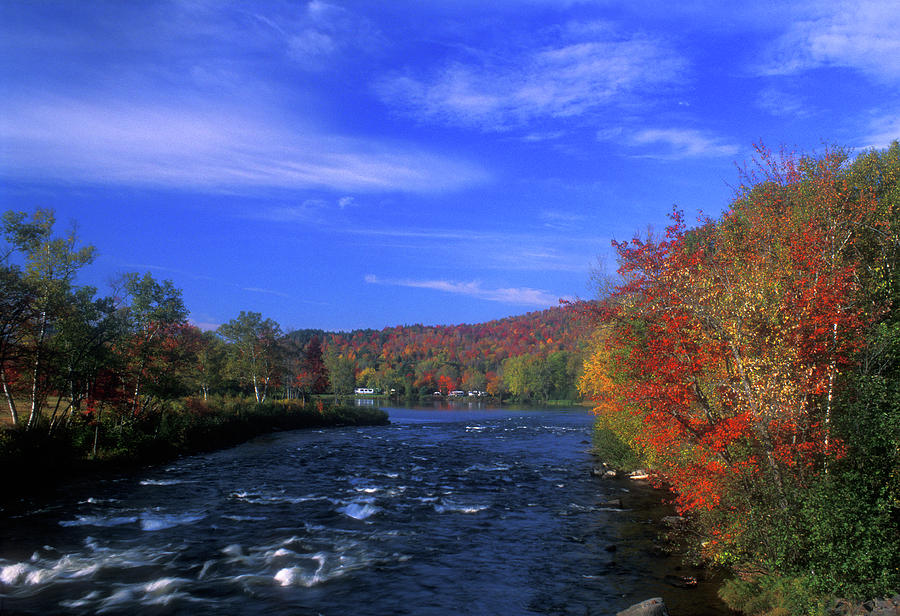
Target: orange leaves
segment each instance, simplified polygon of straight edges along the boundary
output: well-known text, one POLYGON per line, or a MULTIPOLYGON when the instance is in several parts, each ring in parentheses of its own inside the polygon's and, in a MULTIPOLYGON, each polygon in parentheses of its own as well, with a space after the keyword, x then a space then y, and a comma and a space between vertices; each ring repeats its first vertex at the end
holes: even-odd
POLYGON ((672 483, 682 510, 719 508, 728 489, 761 481, 778 489, 783 477, 794 476, 798 482, 823 470, 825 459, 841 456, 841 444, 828 434, 838 373, 849 365, 879 307, 860 305, 861 240, 865 232, 885 226, 872 193, 850 185, 844 168, 845 154, 830 150, 820 157, 775 156, 760 147, 758 165, 748 173, 730 209, 717 221, 703 220, 698 228, 688 230, 681 213, 676 210, 664 235, 613 243, 618 252, 623 283, 601 309, 594 310, 604 329, 585 364, 581 390, 595 399, 596 411, 610 425, 629 416, 640 418, 641 431, 630 438, 642 447, 652 465, 672 483))

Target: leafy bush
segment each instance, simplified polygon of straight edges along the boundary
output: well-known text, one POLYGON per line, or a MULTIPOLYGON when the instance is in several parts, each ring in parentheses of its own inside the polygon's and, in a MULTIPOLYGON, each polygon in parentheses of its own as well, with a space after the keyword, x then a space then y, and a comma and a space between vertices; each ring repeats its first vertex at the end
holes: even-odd
POLYGON ((763 574, 749 580, 735 579, 725 581, 719 591, 720 598, 730 607, 750 616, 822 616, 833 599, 813 590, 809 580, 802 577, 786 577, 777 575, 763 574))
POLYGON ((644 466, 640 455, 636 452, 626 443, 611 429, 598 427, 593 432, 593 451, 602 461, 619 470, 628 472, 644 466))

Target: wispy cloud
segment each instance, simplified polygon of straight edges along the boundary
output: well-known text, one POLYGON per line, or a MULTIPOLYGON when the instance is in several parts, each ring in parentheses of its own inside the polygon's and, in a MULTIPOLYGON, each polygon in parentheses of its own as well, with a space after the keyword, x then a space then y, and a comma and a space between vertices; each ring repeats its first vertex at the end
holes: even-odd
POLYGON ((596 28, 589 31, 590 39, 547 47, 500 61, 493 59, 478 65, 458 62, 450 64, 428 77, 398 74, 382 79, 377 86, 377 91, 386 102, 429 121, 477 127, 486 130, 504 130, 544 118, 572 118, 608 105, 629 105, 684 80, 686 62, 663 42, 644 35, 618 36, 608 28, 596 28))
POLYGON ((767 87, 761 91, 757 99, 756 103, 759 108, 775 116, 800 118, 809 116, 812 112, 812 103, 806 103, 797 95, 775 87, 767 87))
POLYGON ((408 250, 429 252, 433 263, 439 253, 446 261, 447 266, 460 266, 463 262, 479 270, 549 272, 568 272, 585 273, 589 268, 589 262, 609 244, 609 237, 584 232, 586 218, 579 226, 575 215, 545 213, 539 217, 546 222, 534 232, 457 230, 453 229, 440 230, 432 229, 344 227, 339 232, 369 238, 366 245, 378 249, 401 248, 408 250))
POLYGON ((556 230, 565 231, 584 224, 585 220, 585 216, 571 212, 552 210, 545 210, 540 213, 540 217, 543 221, 544 227, 556 230))
POLYGON ((850 3, 833 1, 815 3, 808 8, 814 17, 794 22, 788 31, 769 49, 767 60, 758 68, 761 73, 769 75, 784 75, 819 67, 844 67, 856 69, 883 81, 896 82, 900 77, 900 11, 895 3, 881 0, 862 0, 850 3))
POLYGON ((476 164, 400 140, 348 135, 335 127, 319 87, 331 76, 307 75, 305 69, 338 71, 335 61, 358 62, 362 50, 369 59, 384 42, 376 27, 358 14, 319 0, 300 6, 270 3, 255 11, 239 3, 175 2, 152 6, 140 3, 115 3, 103 6, 86 5, 51 18, 24 4, 4 12, 0 56, 23 59, 19 67, 4 61, 0 69, 9 86, 0 101, 0 178, 186 189, 213 192, 257 192, 263 189, 329 189, 344 192, 398 191, 424 193, 454 189, 484 180, 487 174, 476 164))
POLYGON ((319 71, 327 70, 333 61, 345 52, 356 51, 370 52, 384 45, 384 37, 372 22, 342 7, 317 0, 313 0, 307 4, 299 19, 278 28, 284 36, 292 59, 308 70, 319 71))
POLYGON ((74 181, 183 188, 216 192, 267 188, 286 189, 327 188, 345 191, 403 191, 424 193, 454 189, 486 180, 487 174, 475 165, 423 151, 400 143, 385 143, 328 135, 312 127, 287 126, 272 118, 257 118, 240 110, 220 111, 202 106, 185 108, 94 99, 15 99, 7 97, 0 101, 0 139, 4 161, 0 173, 7 178, 74 181))
POLYGON ((887 148, 894 140, 900 140, 900 113, 881 115, 870 122, 867 135, 864 138, 862 147, 869 148, 887 148))
POLYGON ((249 292, 264 294, 272 295, 287 298, 291 297, 289 294, 269 289, 256 287, 242 287, 242 290, 249 292))
POLYGON ((703 157, 715 157, 732 156, 738 153, 739 148, 708 132, 687 128, 646 128, 637 130, 609 129, 598 132, 597 136, 600 141, 617 141, 636 148, 652 147, 654 150, 640 155, 654 158, 675 159, 703 157))
POLYGON ((558 304, 560 297, 546 291, 527 287, 511 288, 498 288, 492 289, 484 288, 479 281, 465 282, 459 282, 447 280, 428 280, 386 279, 370 274, 365 277, 365 283, 435 290, 453 294, 462 295, 488 301, 527 306, 549 306, 558 304))
POLYGON ((186 270, 151 264, 131 263, 123 263, 122 266, 130 269, 145 270, 150 270, 173 273, 181 277, 185 277, 197 280, 215 280, 215 278, 208 275, 197 274, 186 270))

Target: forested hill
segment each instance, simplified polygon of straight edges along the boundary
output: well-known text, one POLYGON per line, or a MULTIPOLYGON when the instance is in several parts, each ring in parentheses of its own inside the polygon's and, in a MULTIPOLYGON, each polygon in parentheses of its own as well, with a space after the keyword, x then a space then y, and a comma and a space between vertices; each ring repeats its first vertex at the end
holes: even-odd
POLYGON ((522 399, 575 398, 575 385, 583 357, 578 345, 585 340, 584 326, 570 308, 557 307, 477 324, 467 324, 447 326, 403 325, 378 330, 364 329, 347 332, 330 332, 308 329, 293 331, 287 336, 301 349, 314 337, 320 338, 326 356, 333 364, 329 372, 335 378, 335 363, 343 361, 353 366, 357 385, 412 394, 456 389, 485 391, 493 395, 509 393, 522 399))

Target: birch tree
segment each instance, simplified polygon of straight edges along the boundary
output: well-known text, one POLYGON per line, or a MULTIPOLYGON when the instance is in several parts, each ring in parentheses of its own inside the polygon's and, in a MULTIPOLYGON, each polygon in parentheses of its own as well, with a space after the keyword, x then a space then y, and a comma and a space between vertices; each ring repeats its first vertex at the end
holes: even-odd
POLYGON ((279 340, 282 336, 281 327, 272 319, 263 319, 261 313, 241 311, 238 317, 227 322, 219 327, 218 333, 228 344, 226 353, 228 371, 244 386, 253 388, 255 398, 258 403, 264 403, 268 396, 270 388, 277 379, 280 357, 279 340))

